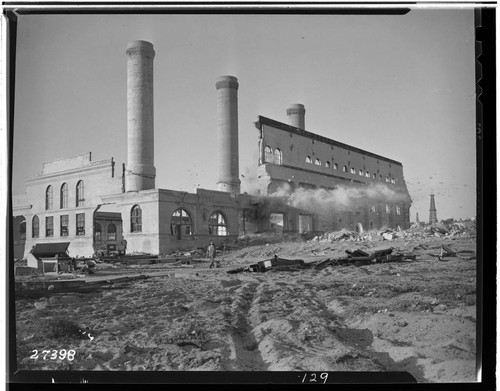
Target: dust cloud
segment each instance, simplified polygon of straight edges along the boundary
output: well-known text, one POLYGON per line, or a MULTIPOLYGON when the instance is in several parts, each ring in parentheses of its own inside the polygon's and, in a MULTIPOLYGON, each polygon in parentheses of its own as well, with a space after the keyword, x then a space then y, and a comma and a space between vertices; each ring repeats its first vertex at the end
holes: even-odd
POLYGON ((330 190, 324 189, 310 189, 298 188, 292 192, 290 185, 285 185, 279 188, 275 193, 271 194, 272 197, 280 197, 285 198, 290 206, 319 213, 328 211, 334 209, 347 209, 354 208, 362 204, 370 204, 402 202, 408 200, 405 194, 399 193, 382 184, 375 184, 370 186, 358 187, 352 187, 338 186, 334 189, 330 190))

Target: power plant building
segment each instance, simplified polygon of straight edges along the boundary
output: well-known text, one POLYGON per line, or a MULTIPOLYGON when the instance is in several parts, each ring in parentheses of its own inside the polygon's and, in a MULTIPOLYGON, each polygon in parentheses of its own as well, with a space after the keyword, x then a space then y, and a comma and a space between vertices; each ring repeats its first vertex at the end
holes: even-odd
POLYGON ((69 253, 73 256, 90 256, 102 247, 112 248, 126 246, 126 252, 164 254, 177 250, 206 246, 212 240, 218 243, 234 240, 242 234, 267 231, 296 232, 335 230, 345 228, 358 231, 383 227, 408 228, 411 201, 404 181, 402 163, 305 131, 305 107, 298 103, 287 108, 288 125, 259 115, 256 125, 258 132, 256 145, 259 149, 259 161, 255 163, 264 194, 240 194, 238 139, 238 79, 233 76, 222 76, 216 80, 215 91, 217 102, 217 143, 218 179, 215 190, 199 189, 195 193, 155 188, 153 102, 153 61, 155 53, 151 42, 135 41, 127 45, 127 163, 117 167, 113 159, 93 161, 91 153, 61 159, 42 165, 41 173, 26 180, 26 194, 13 197, 14 258, 23 258, 36 243, 70 242, 69 253), (397 197, 393 199, 362 198, 346 208, 331 208, 327 213, 291 203, 288 196, 299 190, 333 192, 340 187, 365 188, 375 185, 384 185, 397 197))

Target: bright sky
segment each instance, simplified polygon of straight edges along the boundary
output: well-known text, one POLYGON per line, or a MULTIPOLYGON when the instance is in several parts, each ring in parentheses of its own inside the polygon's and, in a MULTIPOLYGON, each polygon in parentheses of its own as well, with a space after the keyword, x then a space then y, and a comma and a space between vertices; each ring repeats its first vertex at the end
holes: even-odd
POLYGON ((306 130, 376 153, 401 162, 412 200, 411 221, 419 213, 420 220, 428 221, 430 194, 435 193, 438 219, 474 217, 476 213, 475 92, 474 55, 474 17, 472 9, 414 10, 402 16, 286 15, 22 15, 18 21, 13 180, 13 194, 25 193, 24 178, 40 172, 42 163, 91 151, 93 160, 113 158, 120 165, 126 162, 126 47, 128 42, 140 39, 152 42, 156 52, 154 63, 156 187, 193 192, 198 187, 215 190, 217 175, 215 79, 223 74, 238 77, 240 173, 248 175, 257 170, 257 130, 253 125, 259 114, 286 123, 286 109, 290 103, 303 103, 306 108, 306 130))

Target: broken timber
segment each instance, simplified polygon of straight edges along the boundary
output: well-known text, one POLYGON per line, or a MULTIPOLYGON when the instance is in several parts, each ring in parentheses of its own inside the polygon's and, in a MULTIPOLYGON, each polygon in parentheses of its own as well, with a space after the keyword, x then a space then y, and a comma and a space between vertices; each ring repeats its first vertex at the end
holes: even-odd
POLYGON ((389 248, 375 251, 371 254, 358 249, 354 251, 346 250, 347 258, 329 259, 323 260, 316 263, 310 263, 306 264, 302 259, 292 260, 281 258, 276 256, 272 259, 261 261, 255 264, 230 270, 226 272, 232 274, 245 271, 258 272, 265 272, 269 270, 278 271, 283 270, 292 271, 312 267, 319 269, 333 265, 353 265, 358 266, 376 263, 397 262, 407 259, 412 260, 416 260, 416 255, 408 254, 392 254, 393 248, 389 248))

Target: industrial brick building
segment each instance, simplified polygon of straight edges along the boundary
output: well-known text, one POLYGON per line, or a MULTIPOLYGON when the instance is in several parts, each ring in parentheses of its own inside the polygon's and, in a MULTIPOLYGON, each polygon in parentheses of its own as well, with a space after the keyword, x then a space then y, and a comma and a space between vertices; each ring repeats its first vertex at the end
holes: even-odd
POLYGON ((103 247, 113 248, 126 245, 127 252, 163 254, 176 250, 206 246, 212 239, 217 243, 234 240, 241 234, 266 231, 293 232, 332 230, 343 228, 363 230, 385 226, 406 228, 409 223, 410 198, 404 181, 401 163, 305 131, 305 110, 302 104, 293 105, 287 110, 289 125, 260 116, 255 125, 259 131, 258 144, 260 156, 256 165, 265 193, 251 195, 240 193, 238 138, 238 80, 233 76, 222 76, 216 82, 217 115, 218 175, 217 190, 199 189, 194 193, 156 188, 154 158, 153 92, 153 61, 155 53, 151 42, 135 41, 127 46, 127 163, 117 167, 113 159, 93 161, 91 152, 43 164, 41 173, 26 179, 26 194, 13 197, 13 218, 14 258, 24 257, 36 243, 70 242, 69 253, 73 256, 89 256, 103 247), (375 184, 382 184, 398 197, 388 199, 362 197, 347 206, 329 208, 327 213, 303 204, 295 205, 291 197, 300 190, 334 192, 341 187, 368 188, 375 184))

